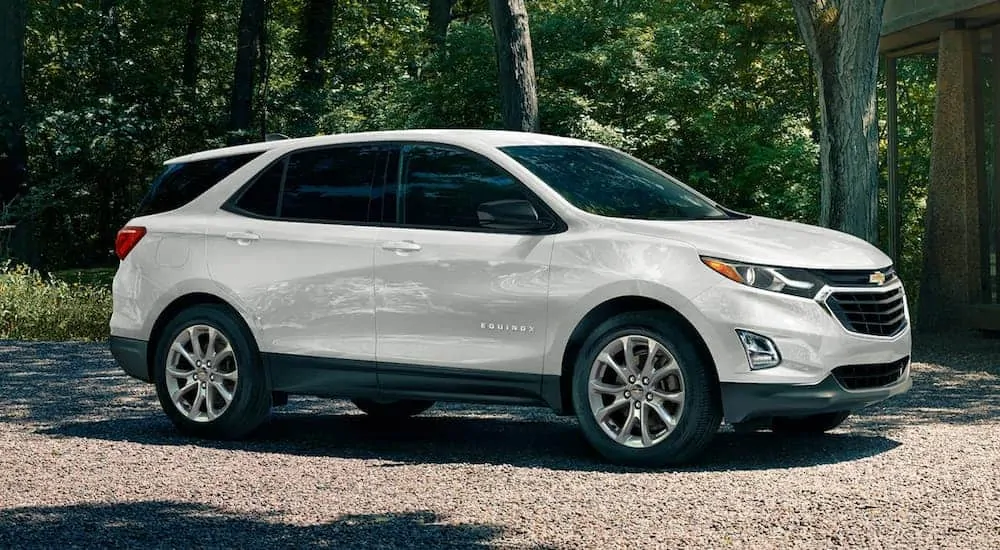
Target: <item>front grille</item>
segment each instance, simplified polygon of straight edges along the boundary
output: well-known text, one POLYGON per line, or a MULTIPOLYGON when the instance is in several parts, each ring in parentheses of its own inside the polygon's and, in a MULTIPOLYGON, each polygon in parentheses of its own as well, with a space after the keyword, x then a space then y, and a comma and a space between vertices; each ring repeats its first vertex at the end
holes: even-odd
POLYGON ((904 374, 909 361, 908 356, 891 363, 854 365, 848 365, 835 368, 833 373, 838 382, 846 389, 852 390, 877 388, 890 385, 898 381, 904 374))
POLYGON ((827 304, 832 312, 845 328, 856 333, 878 336, 894 336, 906 326, 905 299, 901 286, 881 292, 859 292, 841 291, 835 292, 828 297, 827 304))
POLYGON ((877 270, 816 270, 812 272, 830 286, 835 287, 876 287, 881 286, 895 280, 897 276, 894 268, 892 266, 877 270), (881 273, 885 279, 881 282, 872 282, 871 278, 876 272, 881 273))

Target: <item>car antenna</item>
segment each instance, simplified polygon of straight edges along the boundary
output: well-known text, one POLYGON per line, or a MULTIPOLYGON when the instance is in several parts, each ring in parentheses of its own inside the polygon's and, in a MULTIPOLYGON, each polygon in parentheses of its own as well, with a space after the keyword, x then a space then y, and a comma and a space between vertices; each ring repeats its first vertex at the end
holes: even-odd
POLYGON ((281 140, 290 139, 289 136, 279 133, 269 133, 265 135, 265 141, 274 141, 281 140))

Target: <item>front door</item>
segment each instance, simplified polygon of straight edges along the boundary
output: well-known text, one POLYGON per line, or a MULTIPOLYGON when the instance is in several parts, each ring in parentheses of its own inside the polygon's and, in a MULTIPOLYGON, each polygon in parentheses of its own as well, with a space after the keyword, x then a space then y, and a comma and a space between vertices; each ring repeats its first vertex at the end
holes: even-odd
POLYGON ((535 397, 539 389, 546 332, 546 305, 553 238, 544 231, 484 227, 480 204, 502 201, 537 199, 518 181, 484 157, 450 146, 412 145, 402 147, 399 174, 385 183, 383 226, 377 236, 375 250, 376 344, 380 386, 387 393, 415 396, 445 393, 482 397, 492 395, 502 398, 535 397))

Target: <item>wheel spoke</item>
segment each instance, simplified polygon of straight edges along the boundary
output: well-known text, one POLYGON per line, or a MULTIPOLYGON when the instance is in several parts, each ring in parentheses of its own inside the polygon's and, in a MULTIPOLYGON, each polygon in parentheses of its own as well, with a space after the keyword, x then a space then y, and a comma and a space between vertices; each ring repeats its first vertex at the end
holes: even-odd
POLYGON ((653 409, 667 427, 668 432, 674 429, 677 423, 677 419, 671 415, 669 413, 663 406, 662 403, 656 402, 649 403, 649 407, 653 409))
POLYGON ((188 332, 189 339, 194 357, 197 360, 201 360, 205 358, 202 352, 197 332, 195 327, 193 326, 188 328, 187 332, 188 332))
POLYGON ((644 365, 641 374, 644 377, 648 377, 653 373, 655 365, 655 358, 660 346, 656 341, 651 338, 647 338, 647 344, 648 354, 644 365))
POLYGON ((644 447, 652 446, 652 438, 649 432, 649 423, 650 425, 649 410, 650 408, 647 404, 641 407, 640 423, 640 427, 642 443, 644 447))
POLYGON ((223 372, 215 371, 215 376, 216 376, 225 380, 236 381, 238 377, 238 372, 235 370, 228 372, 223 372))
POLYGON ((605 383, 598 380, 590 380, 590 390, 602 394, 619 394, 625 391, 625 385, 614 385, 605 383))
POLYGON ((231 402, 233 397, 232 393, 225 388, 220 382, 212 382, 211 386, 214 387, 215 391, 220 395, 227 405, 231 402))
POLYGON ((629 375, 628 371, 622 366, 615 362, 609 353, 605 352, 598 357, 598 361, 607 365, 614 370, 623 383, 627 382, 629 375))
POLYGON ((183 386, 171 393, 170 397, 173 402, 177 403, 179 398, 183 395, 187 393, 193 388, 197 387, 197 383, 190 383, 183 386))
POLYGON ((206 414, 209 420, 214 420, 217 416, 214 406, 214 397, 213 392, 214 388, 214 384, 208 384, 204 389, 205 396, 204 400, 206 408, 206 414))
POLYGON ((634 349, 634 345, 631 337, 627 336, 619 339, 622 344, 626 365, 625 365, 630 374, 637 374, 638 362, 634 349))
POLYGON ((595 418, 598 423, 604 423, 609 415, 619 409, 628 404, 628 400, 622 398, 616 400, 610 404, 605 406, 597 411, 595 414, 595 418))
POLYGON ((620 443, 624 443, 630 437, 631 433, 636 421, 636 414, 630 410, 626 421, 619 432, 615 440, 620 443))
POLYGON ((208 340, 204 356, 202 357, 209 359, 214 359, 215 354, 214 350, 216 337, 219 332, 213 327, 208 327, 208 340))
POLYGON ((652 390, 651 392, 655 399, 668 402, 679 405, 682 405, 684 401, 684 393, 680 391, 672 393, 668 393, 658 390, 652 390))
POLYGON ((217 353, 212 357, 213 365, 217 367, 223 361, 228 358, 234 357, 233 350, 231 346, 227 343, 226 347, 222 350, 217 353))
POLYGON ((681 372, 676 363, 672 362, 654 371, 650 377, 650 384, 655 384, 659 382, 669 375, 672 374, 676 374, 680 375, 681 372))
POLYGON ((171 350, 179 354, 188 362, 193 370, 196 366, 196 359, 189 354, 179 342, 175 342, 171 347, 171 350))
POLYGON ((187 416, 192 419, 196 418, 200 414, 200 410, 203 403, 205 399, 205 392, 199 385, 198 392, 188 412, 187 411, 187 416))
POLYGON ((185 379, 192 375, 195 371, 191 370, 184 371, 177 368, 168 366, 165 370, 166 374, 167 374, 176 378, 185 379))

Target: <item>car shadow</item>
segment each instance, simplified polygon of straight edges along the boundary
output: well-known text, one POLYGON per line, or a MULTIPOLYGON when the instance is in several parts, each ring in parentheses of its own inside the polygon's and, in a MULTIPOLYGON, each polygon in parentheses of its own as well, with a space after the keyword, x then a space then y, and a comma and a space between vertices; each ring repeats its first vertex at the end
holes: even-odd
POLYGON ((271 521, 264 518, 236 514, 204 505, 166 501, 150 501, 42 507, 26 507, 0 510, 0 548, 270 548, 287 547, 310 548, 488 548, 504 532, 501 527, 492 525, 447 523, 430 511, 355 515, 344 515, 329 523, 298 525, 271 521))
MULTIPOLYGON (((188 446, 194 443, 203 447, 227 450, 382 461, 385 467, 402 464, 486 464, 579 471, 628 472, 636 470, 609 465, 591 450, 574 421, 531 410, 526 418, 510 413, 494 417, 481 415, 481 411, 462 412, 454 406, 449 413, 411 418, 391 423, 375 421, 361 414, 322 414, 297 412, 276 414, 249 439, 238 441, 195 440, 178 432, 166 419, 158 415, 66 423, 40 430, 49 436, 86 438, 134 442, 147 445, 188 446)), ((874 456, 895 449, 900 443, 883 435, 846 433, 800 436, 781 435, 768 432, 740 433, 724 430, 717 435, 701 459, 694 465, 677 469, 687 471, 727 471, 801 467, 838 463, 874 456)))

